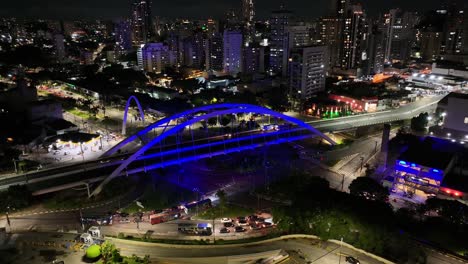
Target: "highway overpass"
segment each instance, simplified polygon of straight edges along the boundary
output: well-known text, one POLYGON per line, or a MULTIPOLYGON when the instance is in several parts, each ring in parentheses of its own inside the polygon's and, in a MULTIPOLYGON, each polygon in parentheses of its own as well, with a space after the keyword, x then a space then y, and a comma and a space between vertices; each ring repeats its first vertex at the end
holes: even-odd
MULTIPOLYGON (((198 155, 202 158, 214 156, 261 146, 268 143, 258 135, 260 130, 243 131, 252 137, 249 141, 240 137, 227 138, 223 135, 219 135, 176 144, 176 143, 155 146, 136 158, 126 169, 117 173, 117 175, 124 175, 142 172, 160 167, 168 166, 197 159, 199 158, 179 156, 183 153, 191 152, 198 155)), ((23 174, 0 178, 0 190, 5 189, 12 185, 25 184, 35 185, 36 194, 42 194, 46 190, 53 191, 96 182, 96 178, 103 179, 103 175, 109 175, 134 153, 130 152, 122 154, 113 153, 111 156, 81 163, 23 174)), ((360 127, 409 119, 423 112, 430 112, 435 110, 437 103, 443 96, 435 96, 430 98, 426 98, 414 103, 392 110, 346 117, 328 120, 307 121, 306 123, 323 132, 337 131, 353 129, 360 127)), ((276 144, 283 141, 303 139, 307 136, 301 135, 289 138, 284 137, 284 131, 278 131, 276 140, 281 140, 270 144, 276 144)))

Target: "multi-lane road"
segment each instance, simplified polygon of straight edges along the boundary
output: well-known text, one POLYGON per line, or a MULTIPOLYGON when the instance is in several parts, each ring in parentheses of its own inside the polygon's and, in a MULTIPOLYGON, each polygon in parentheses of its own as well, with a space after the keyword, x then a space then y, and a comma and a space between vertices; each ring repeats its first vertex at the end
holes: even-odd
POLYGON ((352 129, 360 127, 393 122, 402 120, 406 120, 425 112, 431 112, 435 111, 437 104, 444 96, 437 95, 435 96, 427 97, 399 108, 385 111, 352 116, 328 120, 307 121, 309 124, 323 132, 346 130, 352 129))

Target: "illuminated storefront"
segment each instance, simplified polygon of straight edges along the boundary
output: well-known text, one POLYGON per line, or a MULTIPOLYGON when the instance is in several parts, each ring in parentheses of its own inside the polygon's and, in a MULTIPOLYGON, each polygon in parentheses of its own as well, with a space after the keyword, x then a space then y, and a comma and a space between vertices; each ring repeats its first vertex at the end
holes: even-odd
POLYGON ((444 178, 451 169, 456 159, 454 155, 446 152, 442 152, 429 149, 425 149, 421 147, 411 148, 400 155, 399 159, 396 160, 394 173, 393 190, 399 192, 410 195, 417 195, 426 198, 429 196, 437 195, 440 191, 444 178))

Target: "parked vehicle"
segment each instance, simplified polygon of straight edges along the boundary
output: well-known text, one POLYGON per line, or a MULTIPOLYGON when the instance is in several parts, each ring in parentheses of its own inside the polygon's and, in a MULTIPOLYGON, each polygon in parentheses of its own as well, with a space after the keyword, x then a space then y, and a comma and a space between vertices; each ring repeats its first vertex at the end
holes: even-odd
POLYGON ((360 264, 360 262, 355 258, 351 256, 347 256, 345 259, 345 262, 351 264, 360 264))
POLYGON ((225 228, 222 228, 220 229, 220 233, 230 233, 230 230, 224 227, 225 228))
POLYGON ((211 224, 207 223, 179 223, 178 226, 178 231, 184 234, 193 235, 205 236, 209 236, 212 235, 212 228, 211 224))
POLYGON ((244 232, 247 230, 241 226, 236 226, 235 228, 235 232, 244 232))
POLYGON ((224 227, 234 227, 234 224, 231 222, 227 222, 229 223, 224 223, 224 227))
POLYGON ((180 210, 169 210, 159 213, 151 214, 149 217, 151 225, 157 224, 173 220, 178 219, 181 217, 181 213, 180 210))

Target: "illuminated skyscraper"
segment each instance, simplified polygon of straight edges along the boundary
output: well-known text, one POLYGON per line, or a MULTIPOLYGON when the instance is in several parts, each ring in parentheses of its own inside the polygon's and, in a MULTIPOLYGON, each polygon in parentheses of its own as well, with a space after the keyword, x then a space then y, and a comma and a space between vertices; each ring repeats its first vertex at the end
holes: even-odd
POLYGON ((122 21, 118 21, 115 23, 114 32, 115 36, 116 50, 119 52, 132 50, 132 37, 131 24, 129 21, 125 20, 120 20, 122 21))
POLYGON ((346 14, 348 8, 349 0, 331 0, 329 8, 330 8, 330 16, 337 18, 343 18, 347 15, 346 14))
POLYGON ((273 11, 269 21, 271 33, 270 38, 270 72, 274 74, 281 73, 284 77, 287 73, 287 66, 288 52, 289 48, 288 31, 287 31, 292 13, 292 12, 285 10, 283 6, 279 11, 273 11))
POLYGON ((133 4, 132 20, 133 34, 133 41, 137 44, 143 44, 149 41, 152 33, 151 6, 151 0, 135 0, 133 4))
POLYGON ((233 31, 225 30, 223 36, 224 62, 223 60, 224 71, 229 74, 235 75, 241 71, 242 55, 242 48, 243 40, 242 33, 238 31, 233 31))
POLYGON ((327 46, 309 46, 307 47, 293 48, 291 51, 291 58, 289 61, 289 76, 290 96, 297 98, 309 98, 318 92, 325 90, 325 83, 326 73, 328 69, 328 61, 327 46))
POLYGON ((253 24, 254 14, 255 16, 254 5, 253 0, 242 0, 242 13, 244 25, 248 28, 253 24))

